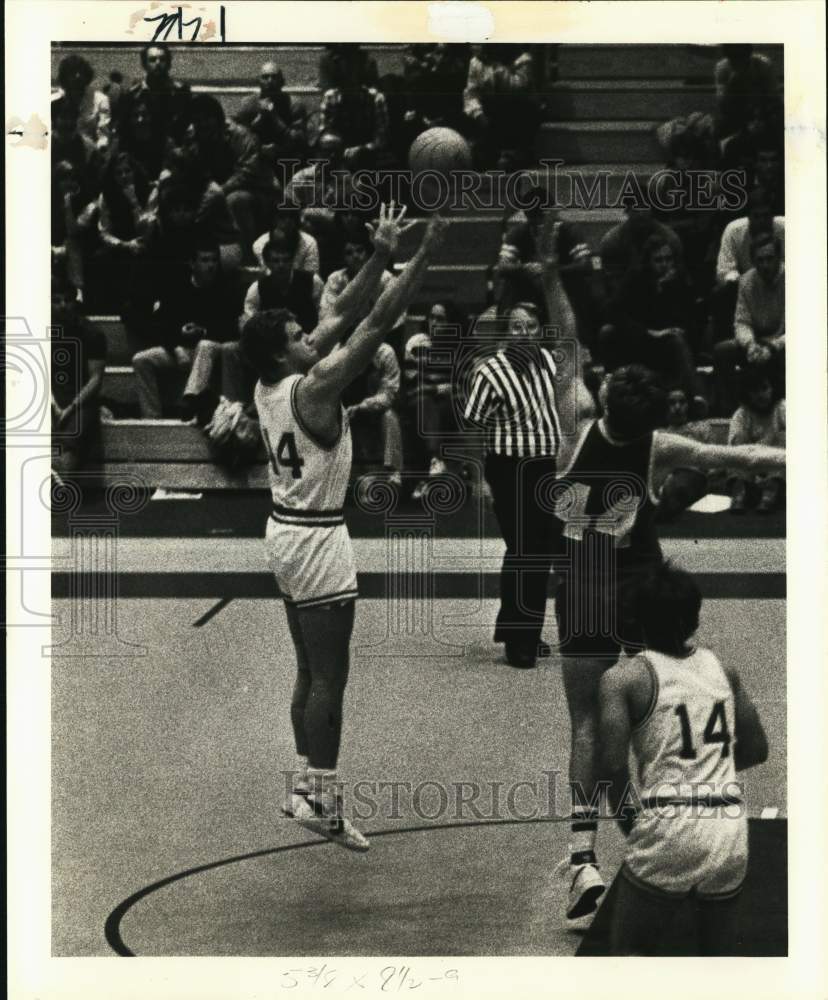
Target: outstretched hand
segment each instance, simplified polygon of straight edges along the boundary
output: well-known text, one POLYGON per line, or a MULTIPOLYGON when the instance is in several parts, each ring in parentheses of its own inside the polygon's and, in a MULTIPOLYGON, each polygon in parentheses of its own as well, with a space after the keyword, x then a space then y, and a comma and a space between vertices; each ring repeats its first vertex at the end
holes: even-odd
POLYGON ((538 251, 546 268, 557 268, 559 264, 559 253, 558 246, 560 230, 562 224, 558 217, 556 212, 550 211, 544 214, 538 242, 538 251))
POLYGON ((366 223, 374 247, 377 252, 392 255, 397 248, 401 235, 413 226, 414 222, 403 223, 408 206, 402 206, 395 216, 395 203, 392 199, 388 206, 382 204, 380 208, 379 222, 375 225, 366 223))
POLYGON ((422 246, 428 253, 432 253, 440 247, 444 241, 449 227, 449 222, 445 217, 435 212, 430 218, 423 239, 422 246))

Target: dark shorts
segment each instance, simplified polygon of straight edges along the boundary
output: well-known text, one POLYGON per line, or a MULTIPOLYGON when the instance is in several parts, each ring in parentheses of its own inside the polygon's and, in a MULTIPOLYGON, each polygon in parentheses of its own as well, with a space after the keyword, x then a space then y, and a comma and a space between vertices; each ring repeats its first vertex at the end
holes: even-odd
POLYGON ((620 571, 613 577, 591 574, 569 574, 563 576, 555 596, 555 608, 559 637, 559 651, 562 656, 607 658, 615 662, 623 651, 631 655, 643 648, 642 636, 634 621, 631 599, 639 582, 650 572, 650 565, 620 571))

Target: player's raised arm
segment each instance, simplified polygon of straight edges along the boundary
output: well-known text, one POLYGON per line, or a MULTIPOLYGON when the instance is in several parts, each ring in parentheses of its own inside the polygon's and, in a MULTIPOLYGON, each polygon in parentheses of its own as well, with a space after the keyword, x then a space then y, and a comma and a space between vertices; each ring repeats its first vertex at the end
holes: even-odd
POLYGON ((366 367, 396 319, 412 300, 425 274, 427 267, 443 238, 448 224, 441 216, 435 215, 430 220, 420 247, 394 282, 387 286, 369 314, 360 324, 344 346, 316 363, 303 381, 300 393, 309 406, 322 405, 330 401, 338 401, 342 392, 366 367))
POLYGON ((670 472, 679 467, 700 468, 721 468, 748 473, 785 471, 786 449, 759 444, 739 445, 714 445, 704 444, 676 435, 660 431, 655 434, 653 445, 653 487, 657 490, 660 483, 670 472))
POLYGON ((380 209, 379 223, 374 227, 368 224, 374 248, 372 256, 334 301, 332 313, 321 320, 310 335, 310 342, 320 357, 325 357, 339 341, 344 333, 357 319, 364 304, 377 290, 383 273, 387 268, 398 245, 400 236, 415 223, 403 223, 406 213, 406 206, 402 206, 395 216, 395 204, 392 200, 387 207, 384 203, 380 209))
POLYGON ((734 762, 737 771, 746 769, 766 761, 768 756, 768 741, 755 705, 743 686, 738 672, 734 666, 727 666, 725 671, 734 694, 735 728, 735 739, 734 762))
POLYGON ((561 280, 558 241, 561 224, 550 211, 544 219, 540 239, 540 252, 542 259, 544 295, 549 324, 557 333, 556 340, 571 347, 563 364, 559 365, 556 381, 556 399, 558 412, 564 428, 574 428, 578 421, 594 415, 594 403, 583 381, 581 373, 582 366, 580 346, 577 337, 577 325, 574 310, 561 280))

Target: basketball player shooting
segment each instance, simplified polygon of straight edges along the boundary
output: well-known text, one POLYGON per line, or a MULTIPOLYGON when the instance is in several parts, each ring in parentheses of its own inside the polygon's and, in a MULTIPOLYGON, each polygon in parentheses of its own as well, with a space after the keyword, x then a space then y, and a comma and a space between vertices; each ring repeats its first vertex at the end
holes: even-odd
MULTIPOLYGON (((656 429, 666 424, 667 392, 650 370, 634 365, 619 368, 606 379, 600 392, 603 416, 596 420, 583 403, 588 394, 582 381, 578 345, 574 343, 574 361, 562 368, 555 393, 562 430, 557 477, 550 500, 561 529, 558 572, 562 579, 555 596, 564 689, 571 723, 569 776, 572 800, 570 853, 558 868, 569 882, 566 917, 574 929, 593 914, 605 889, 595 854, 598 811, 598 694, 601 677, 619 658, 622 649, 641 649, 641 638, 627 612, 625 599, 663 560, 655 519, 659 493, 670 473, 677 468, 725 468, 747 474, 781 472, 785 465, 785 450, 761 445, 707 445, 656 429)), ((566 295, 558 273, 556 245, 558 226, 551 213, 542 230, 541 251, 544 258, 544 284, 549 317, 567 315, 566 295)))
POLYGON ((372 231, 374 253, 341 298, 348 296, 337 314, 324 320, 308 334, 288 310, 268 310, 253 316, 245 325, 240 339, 244 356, 259 376, 254 396, 268 457, 272 507, 265 534, 268 558, 285 603, 288 625, 296 653, 297 672, 290 709, 298 764, 283 810, 306 828, 352 850, 367 851, 370 842, 343 815, 336 773, 341 734, 343 700, 349 669, 349 646, 354 620, 357 583, 354 555, 342 511, 351 470, 352 446, 347 417, 341 401, 344 390, 364 371, 397 318, 409 305, 448 226, 440 215, 432 216, 418 250, 394 282, 390 283, 344 345, 338 346, 355 313, 373 294, 406 226, 405 207, 395 214, 394 202, 381 208, 379 223, 372 231))

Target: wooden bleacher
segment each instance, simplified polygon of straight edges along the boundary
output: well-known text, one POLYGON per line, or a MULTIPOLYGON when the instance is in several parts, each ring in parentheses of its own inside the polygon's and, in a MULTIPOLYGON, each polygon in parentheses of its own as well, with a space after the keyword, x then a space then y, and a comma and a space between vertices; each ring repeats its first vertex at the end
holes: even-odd
MULTIPOLYGON (((537 156, 566 162, 561 177, 577 168, 588 191, 599 173, 611 172, 608 200, 612 201, 626 172, 647 176, 664 165, 654 137, 655 126, 670 118, 713 108, 713 67, 720 54, 716 46, 682 45, 562 45, 556 46, 557 81, 540 85, 547 115, 537 137, 537 156)), ((143 476, 151 485, 194 489, 265 485, 264 462, 233 478, 213 466, 201 431, 174 421, 125 420, 104 425, 103 472, 110 479, 127 470, 143 476)), ((196 92, 214 94, 231 116, 246 96, 256 92, 260 64, 270 58, 283 68, 289 92, 313 114, 320 102, 317 74, 321 45, 229 45, 222 46, 172 45, 174 75, 189 82, 196 92)), ((486 270, 495 259, 503 222, 503 207, 495 203, 476 206, 453 220, 448 240, 421 293, 421 303, 448 295, 468 310, 479 308, 484 299, 486 270)), ((103 396, 116 408, 135 409, 135 387, 125 335, 117 319, 97 318, 106 330, 110 352, 103 396)), ((72 46, 70 50, 83 55, 98 72, 93 86, 102 87, 113 69, 121 73, 126 84, 140 76, 139 46, 72 46)), ((562 215, 579 224, 591 246, 596 249, 604 233, 623 217, 616 208, 570 208, 562 215)), ((367 45, 382 74, 402 72, 401 45, 367 45)), ((763 45, 755 48, 771 57, 782 76, 782 45, 763 45)), ((70 48, 52 48, 53 82, 60 59, 70 48)), ((402 261, 419 238, 416 228, 403 246, 402 261)), ((724 422, 717 421, 717 433, 724 437, 724 422)), ((482 196, 491 181, 483 178, 482 196)))

